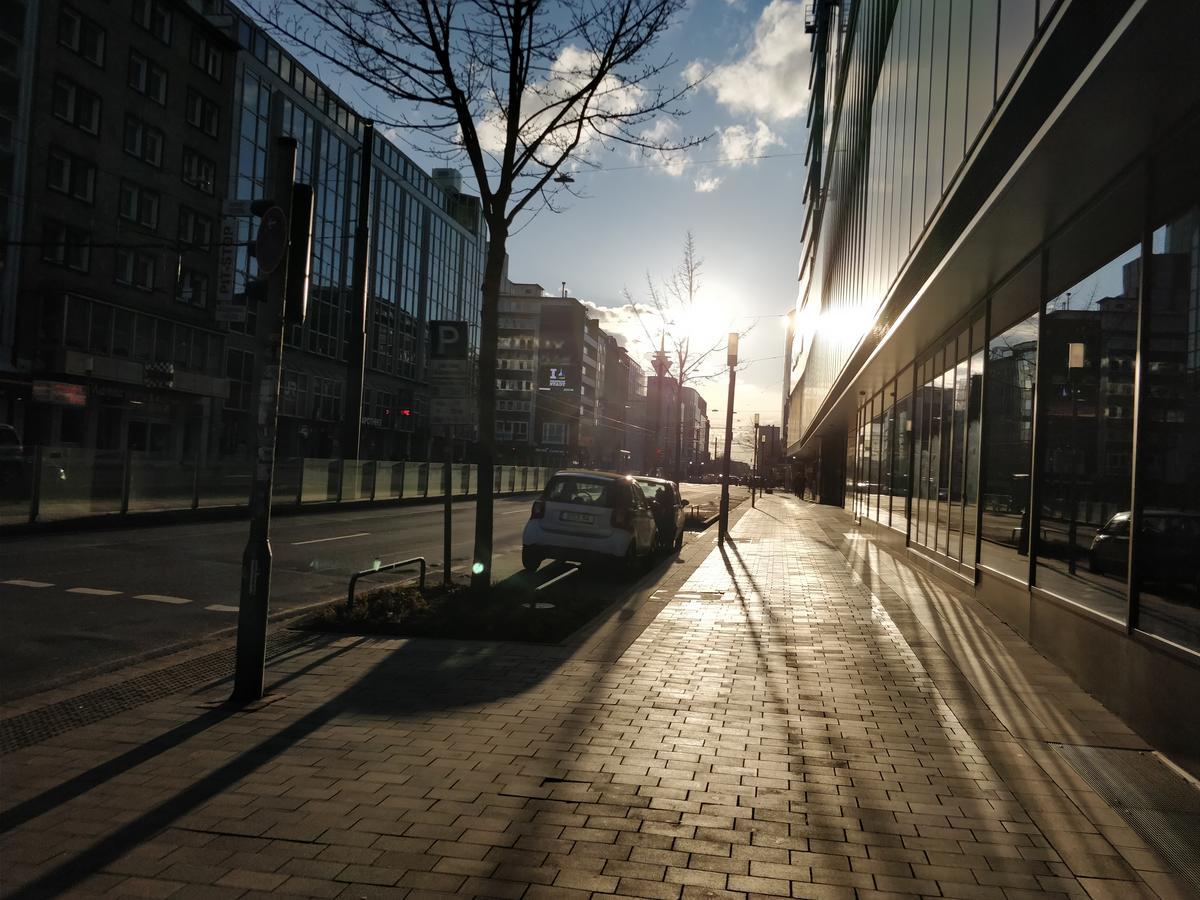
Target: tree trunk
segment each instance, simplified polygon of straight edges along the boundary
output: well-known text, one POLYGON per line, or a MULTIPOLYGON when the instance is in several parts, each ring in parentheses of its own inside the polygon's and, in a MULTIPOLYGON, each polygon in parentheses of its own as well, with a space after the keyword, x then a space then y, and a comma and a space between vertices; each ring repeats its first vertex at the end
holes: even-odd
POLYGON ((472 590, 477 593, 485 592, 490 586, 493 544, 493 512, 494 490, 496 361, 498 326, 498 308, 506 249, 507 232, 502 224, 498 227, 489 221, 489 243, 485 266, 481 312, 478 382, 478 482, 475 521, 475 540, 471 580, 472 590))

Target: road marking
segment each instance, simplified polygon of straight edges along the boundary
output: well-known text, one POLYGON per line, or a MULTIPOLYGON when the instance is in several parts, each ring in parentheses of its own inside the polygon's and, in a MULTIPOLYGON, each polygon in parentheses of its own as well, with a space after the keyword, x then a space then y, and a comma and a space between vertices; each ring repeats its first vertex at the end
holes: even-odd
POLYGON ((53 586, 53 584, 44 582, 21 579, 13 579, 2 582, 5 584, 33 588, 43 588, 53 586))
POLYGON ((136 595, 134 599, 140 599, 163 603, 178 605, 187 604, 192 601, 188 599, 168 595, 150 594, 144 594, 142 595, 136 595))
POLYGON ((70 593, 99 596, 111 596, 123 593, 119 591, 100 589, 96 589, 84 587, 79 587, 66 590, 70 593))
POLYGON ((371 533, 365 532, 352 534, 297 542, 292 542, 292 546, 297 546, 355 538, 363 536, 367 536, 371 533))
POLYGON ((235 613, 239 611, 239 607, 221 604, 214 604, 206 607, 206 610, 221 612, 233 612, 235 613))

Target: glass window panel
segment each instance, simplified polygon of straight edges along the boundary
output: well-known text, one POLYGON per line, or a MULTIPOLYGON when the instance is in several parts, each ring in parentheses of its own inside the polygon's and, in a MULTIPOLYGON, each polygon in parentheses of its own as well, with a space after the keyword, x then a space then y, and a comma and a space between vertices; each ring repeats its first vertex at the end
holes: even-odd
POLYGON ((899 530, 908 532, 907 499, 909 488, 910 452, 913 429, 913 397, 911 393, 897 401, 895 409, 892 453, 891 506, 891 525, 899 530))
POLYGON ((893 461, 891 451, 893 436, 895 406, 891 401, 894 391, 890 388, 884 393, 888 400, 881 422, 881 430, 879 494, 880 498, 879 513, 879 521, 885 525, 891 525, 891 486, 893 479, 893 461))
POLYGON ((945 355, 945 364, 952 366, 944 370, 941 377, 939 398, 941 402, 941 446, 939 461, 937 492, 938 506, 938 539, 934 549, 948 555, 949 547, 952 498, 950 488, 951 461, 955 451, 953 425, 955 385, 955 371, 953 367, 954 347, 952 342, 947 348, 945 355))
POLYGON ((1028 581, 1028 509, 1030 485, 1034 392, 1037 362, 1038 316, 1036 312, 991 338, 988 346, 985 366, 983 421, 986 460, 983 477, 982 516, 980 563, 1023 581, 1028 581))
POLYGON ((950 465, 949 496, 950 506, 950 534, 948 555, 957 560, 962 559, 963 507, 963 491, 964 473, 967 462, 967 434, 966 429, 969 382, 969 362, 965 359, 957 363, 954 373, 954 388, 952 418, 952 455, 950 465))
POLYGON ((966 146, 970 147, 992 109, 995 101, 995 76, 998 9, 998 0, 972 0, 972 9, 966 127, 966 146))
POLYGON ((1125 620, 1128 540, 1111 541, 1108 532, 1128 525, 1133 437, 1133 393, 1141 246, 1134 246, 1048 302, 1041 337, 1043 343, 1039 422, 1042 463, 1039 490, 1041 520, 1037 544, 1037 585, 1121 621, 1125 620))
MULTIPOLYGON (((1198 203, 1153 233, 1149 294, 1145 309, 1144 376, 1145 380, 1139 442, 1139 467, 1145 475, 1138 481, 1141 514, 1135 550, 1139 560, 1139 628, 1194 650, 1200 650, 1200 207, 1198 203)), ((1120 557, 1118 534, 1106 539, 1115 546, 1109 555, 1120 557)))
POLYGON ((1001 95, 1034 37, 1036 10, 1036 0, 1001 0, 998 39, 996 94, 1001 95))
POLYGON ((944 527, 942 495, 943 443, 943 412, 945 404, 943 400, 944 376, 942 369, 943 354, 939 352, 934 359, 934 375, 932 379, 929 399, 930 417, 930 466, 928 474, 928 502, 929 520, 926 532, 925 546, 934 549, 940 546, 939 533, 944 527))
POLYGON ((945 144, 943 164, 943 188, 948 186, 964 156, 964 139, 966 124, 967 94, 970 45, 970 5, 964 0, 949 3, 949 33, 945 144))
POLYGON ((979 467, 981 436, 981 416, 983 385, 983 350, 976 350, 970 360, 966 429, 966 458, 964 478, 964 515, 963 562, 973 567, 976 559, 975 534, 978 511, 979 467))
POLYGON ((927 362, 924 368, 922 386, 919 391, 919 400, 921 411, 922 424, 919 441, 921 463, 920 467, 919 492, 918 529, 915 540, 925 546, 928 540, 930 511, 929 507, 932 457, 932 446, 931 441, 933 384, 930 376, 932 371, 932 362, 927 362))
POLYGON ((916 134, 917 103, 919 92, 919 64, 921 33, 921 3, 911 3, 900 7, 902 11, 907 10, 907 17, 905 69, 906 90, 901 115, 902 141, 901 168, 897 182, 900 192, 897 227, 899 255, 897 259, 897 268, 908 257, 912 242, 912 231, 911 212, 913 196, 913 181, 916 134))

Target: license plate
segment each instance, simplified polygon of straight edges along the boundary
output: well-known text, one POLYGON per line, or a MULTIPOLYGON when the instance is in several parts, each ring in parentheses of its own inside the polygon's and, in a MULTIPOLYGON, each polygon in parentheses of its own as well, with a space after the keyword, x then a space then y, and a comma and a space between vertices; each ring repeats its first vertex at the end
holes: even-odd
POLYGON ((566 522, 589 524, 593 524, 595 520, 594 516, 591 514, 568 512, 560 512, 560 520, 566 522))

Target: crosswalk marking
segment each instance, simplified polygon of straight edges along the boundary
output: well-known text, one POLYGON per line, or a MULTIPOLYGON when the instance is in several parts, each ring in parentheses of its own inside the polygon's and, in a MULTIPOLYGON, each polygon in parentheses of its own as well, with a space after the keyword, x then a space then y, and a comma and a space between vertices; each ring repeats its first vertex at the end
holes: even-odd
POLYGON ((213 604, 206 607, 206 610, 222 612, 238 612, 239 608, 236 606, 232 606, 223 604, 213 604))
POLYGON ((119 594, 123 592, 113 590, 97 589, 85 587, 79 587, 66 590, 70 593, 99 596, 111 596, 119 594))
POLYGON ((13 579, 2 582, 5 584, 33 588, 43 588, 53 586, 53 584, 44 582, 21 579, 13 579))
POLYGON ((188 599, 168 595, 154 594, 144 594, 140 595, 136 595, 134 599, 140 599, 169 604, 173 604, 178 605, 191 603, 192 601, 188 599))

